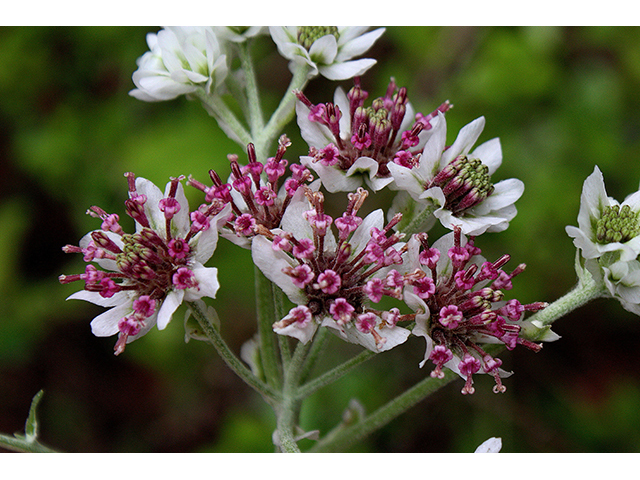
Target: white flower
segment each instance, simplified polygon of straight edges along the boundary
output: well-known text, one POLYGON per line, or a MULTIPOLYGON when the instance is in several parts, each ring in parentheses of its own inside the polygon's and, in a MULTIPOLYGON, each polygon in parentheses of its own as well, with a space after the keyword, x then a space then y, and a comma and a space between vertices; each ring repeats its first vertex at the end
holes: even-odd
POLYGON ((453 145, 446 149, 446 123, 443 115, 438 113, 442 118, 436 124, 432 133, 425 146, 418 165, 412 168, 392 163, 388 165, 398 190, 407 191, 412 200, 418 204, 420 211, 430 207, 436 209, 433 213, 446 228, 460 227, 465 235, 476 236, 486 232, 497 232, 505 230, 518 211, 514 204, 524 192, 524 185, 520 180, 512 179, 504 180, 492 185, 490 178, 501 164, 502 158, 501 146, 498 138, 491 139, 470 151, 484 128, 485 118, 481 117, 467 125, 460 131, 453 145))
POLYGON ((301 64, 307 64, 311 69, 308 77, 313 77, 319 74, 331 80, 343 80, 361 75, 377 62, 372 59, 351 60, 367 51, 372 45, 384 32, 384 28, 365 33, 369 27, 307 27, 291 26, 287 27, 277 26, 269 28, 272 39, 276 44, 281 55, 290 60, 290 68, 293 72, 301 64))
POLYGON ((144 101, 159 101, 170 100, 184 94, 189 94, 200 90, 209 95, 224 82, 228 72, 226 57, 222 52, 212 27, 166 27, 155 34, 150 32, 147 36, 147 43, 150 50, 137 60, 138 68, 134 73, 132 79, 137 88, 129 92, 131 96, 144 101))
POLYGON ((400 259, 398 247, 399 234, 389 235, 380 209, 361 219, 356 214, 367 194, 362 188, 352 195, 344 216, 334 219, 324 213, 323 195, 305 187, 306 198, 294 198, 282 218, 281 229, 275 229, 254 238, 252 244, 252 254, 254 262, 267 278, 279 286, 296 306, 282 319, 273 325, 274 331, 279 334, 291 336, 305 343, 311 340, 319 326, 333 328, 344 340, 361 345, 375 352, 386 351, 406 341, 410 331, 395 325, 401 316, 394 309, 383 312, 367 307, 367 299, 377 304, 383 295, 399 297, 401 286, 390 287, 382 281, 400 259), (331 224, 335 224, 339 234, 337 239, 331 231, 331 224))
POLYGON ((602 174, 596 165, 592 174, 584 182, 578 219, 579 227, 567 226, 566 231, 569 236, 573 238, 574 245, 581 250, 581 255, 586 259, 600 258, 605 254, 611 252, 619 252, 621 261, 635 260, 640 253, 640 224, 638 220, 640 212, 640 192, 636 192, 628 196, 622 204, 607 195, 602 174))
POLYGON ((473 453, 499 453, 502 447, 502 441, 500 437, 491 437, 480 445, 477 448, 473 453))
POLYGON ((302 136, 310 148, 310 155, 301 157, 301 163, 316 172, 328 192, 353 191, 364 182, 375 192, 394 182, 387 165, 395 161, 414 162, 433 131, 433 126, 441 119, 435 114, 446 111, 452 106, 446 101, 434 112, 426 116, 420 114, 416 115, 406 96, 406 88, 398 88, 392 78, 384 97, 373 100, 377 108, 363 107, 368 93, 362 90, 358 81, 347 95, 341 87, 336 88, 333 103, 314 105, 300 92, 296 106, 297 120, 302 136))
POLYGON ((130 199, 125 202, 127 212, 136 222, 136 234, 125 234, 118 222, 118 215, 108 214, 98 207, 92 207, 89 214, 103 220, 102 229, 91 232, 80 241, 79 247, 67 246, 64 250, 69 253, 83 253, 85 261, 96 263, 103 271, 90 264, 82 275, 61 276, 59 281, 66 283, 76 280, 85 280, 85 288, 68 298, 84 300, 110 309, 93 319, 91 323, 92 332, 97 336, 120 335, 116 347, 116 354, 122 353, 126 344, 144 335, 155 325, 161 330, 167 327, 174 313, 183 301, 195 301, 205 297, 215 298, 218 288, 217 269, 204 267, 216 248, 218 236, 215 225, 219 218, 228 215, 229 207, 220 212, 211 210, 192 212, 190 221, 189 207, 180 179, 173 179, 168 183, 164 195, 151 181, 128 174, 130 199))

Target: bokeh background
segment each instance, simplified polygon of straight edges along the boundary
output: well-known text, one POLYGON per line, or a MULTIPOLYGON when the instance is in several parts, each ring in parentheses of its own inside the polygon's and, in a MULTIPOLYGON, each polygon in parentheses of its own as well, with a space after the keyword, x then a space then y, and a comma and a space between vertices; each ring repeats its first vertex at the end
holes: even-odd
MULTIPOLYGON (((57 275, 82 272, 84 264, 79 255, 64 255, 60 249, 98 226, 84 211, 93 204, 122 214, 127 185, 122 173, 132 171, 161 185, 181 173, 205 180, 210 167, 227 176, 229 152, 244 158, 243 149, 226 138, 198 103, 184 99, 154 104, 140 102, 128 95, 136 59, 146 51, 145 35, 158 27, 17 27, 0 29, 0 401, 0 432, 21 432, 34 393, 46 390, 39 412, 43 443, 67 452, 270 452, 274 418, 268 407, 228 370, 211 346, 195 340, 185 344, 180 312, 164 332, 152 331, 116 358, 112 353, 115 338, 95 338, 88 324, 102 309, 84 302, 64 301, 78 286, 58 284, 57 275)), ((525 194, 517 203, 519 213, 505 233, 483 235, 477 242, 490 260, 508 251, 514 262, 529 265, 509 293, 524 302, 555 300, 575 285, 574 248, 563 227, 576 224, 582 183, 597 164, 604 173, 608 193, 619 200, 638 189, 640 178, 640 29, 612 27, 391 27, 368 53, 379 62, 361 80, 371 98, 383 95, 390 77, 408 88, 409 99, 418 111, 429 112, 447 98, 456 106, 447 115, 450 144, 459 128, 483 114, 487 122, 481 141, 500 136, 505 160, 493 180, 516 177, 526 182, 525 194)), ((632 452, 640 450, 640 321, 614 301, 600 299, 558 321, 553 329, 563 337, 536 354, 522 348, 502 355, 506 368, 515 371, 503 396, 491 393, 492 378, 477 377, 475 396, 461 396, 462 379, 450 384, 349 451, 414 452, 469 452, 491 435, 503 437, 503 452, 632 452)), ((365 363, 353 374, 311 396, 302 411, 302 428, 327 431, 338 422, 350 399, 357 398, 370 412, 429 373, 417 367, 424 353, 423 339, 412 338, 403 346, 365 363)), ((211 262, 219 267, 222 287, 214 304, 221 318, 223 334, 235 351, 254 334, 253 271, 248 253, 222 240, 211 262)), ((265 107, 272 110, 288 84, 290 73, 267 35, 255 48, 265 107)), ((359 352, 355 347, 332 338, 322 363, 329 367, 359 352)), ((330 101, 335 84, 318 77, 305 91, 313 102, 330 101)), ((287 131, 294 142, 287 156, 290 160, 306 152, 293 124, 287 131)), ((389 200, 382 195, 371 195, 371 207, 389 200)), ((189 194, 194 203, 200 200, 196 190, 189 194)))

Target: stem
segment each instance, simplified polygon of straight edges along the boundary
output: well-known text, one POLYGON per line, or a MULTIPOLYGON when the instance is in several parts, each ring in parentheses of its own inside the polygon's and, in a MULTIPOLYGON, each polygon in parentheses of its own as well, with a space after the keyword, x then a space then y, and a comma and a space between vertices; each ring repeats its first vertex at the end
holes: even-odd
POLYGON ((302 399, 309 396, 319 389, 336 381, 348 373, 353 369, 368 360, 374 357, 377 354, 368 350, 364 350, 364 351, 342 364, 323 374, 299 388, 297 392, 297 398, 302 399))
POLYGON ((240 122, 235 115, 224 102, 221 97, 215 94, 211 95, 207 95, 202 91, 198 91, 193 93, 208 107, 218 122, 222 130, 232 139, 238 143, 244 148, 253 141, 252 136, 240 122))
POLYGON ((442 387, 460 376, 447 370, 443 379, 427 377, 359 422, 350 426, 338 428, 317 442, 309 452, 332 452, 342 451, 363 438, 382 427, 442 387))
POLYGON ((267 401, 276 400, 279 396, 270 386, 266 385, 253 375, 253 374, 235 355, 230 349, 220 334, 219 330, 209 319, 196 302, 188 302, 188 305, 199 324, 202 329, 225 362, 239 377, 264 397, 267 401))
POLYGON ((255 144, 257 152, 261 152, 271 142, 278 136, 286 124, 290 122, 293 117, 296 97, 294 91, 303 89, 308 81, 309 65, 298 65, 291 80, 286 92, 279 105, 258 137, 255 138, 255 144))
POLYGON ((20 438, 3 434, 0 434, 0 446, 7 449, 15 452, 38 453, 57 453, 57 452, 43 445, 36 441, 30 441, 25 438, 20 438))
POLYGON ((581 279, 577 286, 572 290, 542 310, 529 317, 528 320, 540 322, 544 326, 550 325, 556 320, 596 298, 603 296, 606 291, 604 285, 596 283, 590 275, 584 275, 581 279))
POLYGON ((398 231, 399 231, 407 235, 411 235, 419 232, 421 226, 433 213, 436 209, 437 206, 431 205, 425 207, 420 213, 416 215, 410 220, 406 226, 402 226, 402 222, 398 227, 398 231))
POLYGON ((263 367, 268 384, 277 388, 280 383, 280 369, 278 361, 275 341, 272 328, 273 323, 280 318, 274 318, 275 309, 273 293, 273 288, 277 288, 267 279, 257 267, 255 267, 255 283, 257 315, 258 328, 260 343, 260 353, 263 367))
MULTIPOLYGON (((263 115, 260 102, 256 75, 249 50, 249 41, 238 44, 240 55, 241 65, 245 75, 247 96, 249 115, 249 123, 252 137, 257 138, 264 127, 263 115)), ((258 158, 264 158, 258 155, 258 158)), ((260 154, 265 152, 257 152, 260 154)))
POLYGON ((285 372, 284 384, 282 394, 282 402, 276 407, 277 423, 277 430, 279 439, 280 447, 283 452, 295 453, 299 453, 300 450, 295 440, 293 433, 296 415, 299 410, 299 401, 296 394, 297 389, 303 364, 310 347, 299 342, 285 372))

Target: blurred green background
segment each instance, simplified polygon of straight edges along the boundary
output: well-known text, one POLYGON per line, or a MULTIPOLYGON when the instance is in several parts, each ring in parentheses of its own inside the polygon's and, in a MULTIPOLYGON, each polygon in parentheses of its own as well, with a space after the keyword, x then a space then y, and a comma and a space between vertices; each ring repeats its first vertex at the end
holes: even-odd
MULTIPOLYGON (((244 155, 243 150, 225 137, 198 103, 181 99, 151 105, 128 96, 136 59, 146 51, 145 35, 158 27, 17 27, 0 29, 0 389, 0 433, 22 431, 32 396, 43 387, 46 392, 39 411, 43 443, 68 452, 272 452, 273 415, 267 406, 229 371, 211 347, 195 340, 185 344, 181 312, 164 332, 152 331, 116 358, 112 353, 115 338, 95 338, 88 324, 102 309, 81 301, 64 301, 78 286, 58 284, 57 275, 79 273, 85 268, 79 255, 63 255, 61 246, 76 242, 98 224, 84 213, 92 204, 122 214, 127 191, 123 172, 132 171, 163 186, 170 176, 191 174, 206 182, 209 168, 228 175, 227 153, 244 155)), ((519 213, 505 233, 485 235, 476 241, 490 260, 508 251, 514 262, 529 265, 509 293, 524 302, 553 301, 575 285, 573 246, 563 227, 576 224, 582 183, 597 164, 604 173, 608 194, 619 200, 638 189, 640 177, 640 30, 636 28, 390 27, 368 54, 379 61, 361 80, 371 98, 383 95, 390 76, 406 88, 416 110, 428 113, 447 98, 456 106, 447 115, 450 144, 459 128, 483 114, 487 122, 481 141, 500 136, 505 160, 493 180, 517 177, 524 181, 527 190, 517 204, 519 213)), ((557 322, 554 330, 563 337, 536 354, 524 349, 502 354, 505 368, 516 373, 505 381, 508 389, 504 396, 491 393, 492 378, 477 377, 474 396, 461 396, 462 379, 452 383, 355 447, 351 451, 412 452, 469 452, 490 436, 502 436, 504 452, 634 452, 640 448, 640 320, 614 301, 598 300, 557 322)), ((351 398, 357 398, 370 412, 429 373, 417 367, 424 353, 424 341, 413 337, 404 346, 366 363, 353 374, 312 396, 302 410, 302 428, 329 431, 351 398)), ((222 240, 210 264, 219 266, 222 289, 214 303, 222 320, 223 334, 235 351, 254 334, 252 265, 248 253, 222 240)), ((265 106, 273 109, 291 76, 268 36, 256 48, 265 106)), ((359 350, 332 338, 323 363, 331 367, 359 350)), ((335 84, 318 77, 305 92, 315 103, 331 100, 335 84)), ((295 142, 286 156, 291 160, 306 152, 293 125, 286 131, 295 142)), ((371 208, 389 200, 383 195, 370 196, 371 208)), ((193 203, 201 201, 196 190, 189 193, 193 203)))

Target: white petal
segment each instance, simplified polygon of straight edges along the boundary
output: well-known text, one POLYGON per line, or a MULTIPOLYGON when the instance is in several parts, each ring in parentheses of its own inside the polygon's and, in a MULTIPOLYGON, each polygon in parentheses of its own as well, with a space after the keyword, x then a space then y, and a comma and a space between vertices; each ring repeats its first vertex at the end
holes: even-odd
POLYGON ((288 257, 285 253, 273 250, 270 241, 262 236, 258 236, 253 239, 251 247, 253 260, 256 265, 268 279, 280 287, 290 300, 297 305, 306 304, 307 300, 303 290, 295 286, 290 277, 282 272, 282 269, 288 266, 295 266, 295 262, 288 257))
POLYGON ((494 185, 494 192, 471 210, 477 215, 481 215, 496 211, 513 204, 523 195, 525 186, 523 182, 518 179, 507 179, 499 182, 494 185))
POLYGON ((605 188, 603 175, 596 165, 593 173, 585 180, 582 191, 580 209, 578 217, 578 223, 581 229, 591 238, 595 237, 595 232, 593 232, 592 221, 600 218, 605 207, 612 204, 607 195, 605 188))
POLYGON ((483 164, 487 166, 489 175, 492 175, 502 163, 502 152, 499 138, 495 138, 478 146, 470 155, 473 158, 477 158, 481 160, 483 164))
POLYGON ((118 325, 121 319, 132 312, 132 306, 131 301, 112 308, 94 318, 91 323, 92 332, 95 336, 104 337, 113 335, 119 332, 118 325))
POLYGON ((443 153, 440 165, 441 169, 449 163, 459 155, 468 153, 480 135, 485 125, 485 117, 480 117, 461 129, 453 145, 443 153))
POLYGON ((273 328, 273 331, 278 334, 283 335, 289 336, 297 339, 304 344, 307 344, 313 337, 319 325, 313 320, 307 323, 304 327, 301 327, 295 322, 283 328, 273 328))
POLYGON ((308 119, 310 109, 299 100, 296 103, 297 122, 300 129, 301 136, 310 147, 321 149, 325 147, 329 144, 335 142, 335 138, 327 127, 318 122, 314 122, 308 119))
POLYGON ((203 297, 215 298, 218 290, 220 286, 218 280, 218 272, 217 268, 213 267, 208 268, 198 264, 192 270, 196 280, 198 283, 198 288, 190 288, 185 291, 184 300, 189 301, 196 300, 203 297))
MULTIPOLYGON (((154 184, 145 178, 138 177, 135 182, 137 193, 146 196, 147 200, 144 206, 145 212, 150 224, 150 228, 159 233, 165 231, 166 219, 158 204, 163 197, 162 191, 154 184)), ((166 234, 160 235, 164 238, 166 234)))
POLYGON ((500 437, 491 437, 480 445, 477 448, 474 453, 497 453, 501 450, 502 446, 502 441, 500 437))
POLYGON ((414 198, 417 199, 424 191, 424 185, 428 179, 424 178, 421 174, 421 170, 415 168, 411 169, 391 162, 388 162, 387 166, 394 180, 396 190, 407 192, 414 198))
POLYGON ((376 228, 381 230, 384 226, 384 215, 383 210, 379 209, 372 212, 364 218, 362 222, 353 233, 349 241, 352 247, 352 256, 358 255, 366 246, 371 238, 371 229, 376 228))
POLYGON ((319 73, 329 80, 344 80, 358 76, 363 74, 377 62, 373 59, 359 59, 361 60, 356 60, 339 63, 327 66, 319 66, 319 73))
POLYGON ((338 49, 337 45, 337 41, 334 35, 328 34, 314 41, 309 50, 309 56, 315 63, 328 65, 333 63, 337 54, 338 49))
POLYGON ((174 289, 165 298, 158 313, 157 325, 159 330, 163 330, 171 320, 173 314, 181 304, 183 300, 185 292, 184 290, 180 290, 174 289))
MULTIPOLYGON (((362 54, 366 52, 380 36, 384 33, 385 29, 383 27, 356 37, 339 46, 339 52, 336 58, 336 62, 344 61, 362 54)), ((339 44, 343 42, 339 42, 339 44)))
POLYGON ((84 290, 82 290, 69 296, 66 300, 76 300, 74 299, 83 300, 104 307, 111 307, 130 302, 130 295, 129 291, 121 291, 116 293, 110 298, 104 298, 97 292, 91 292, 84 290))
POLYGON ((362 183, 362 178, 358 176, 347 177, 346 173, 337 167, 324 165, 320 162, 313 162, 311 157, 301 157, 300 160, 302 164, 316 172, 320 178, 323 186, 331 193, 346 191, 348 192, 356 190, 362 183))

